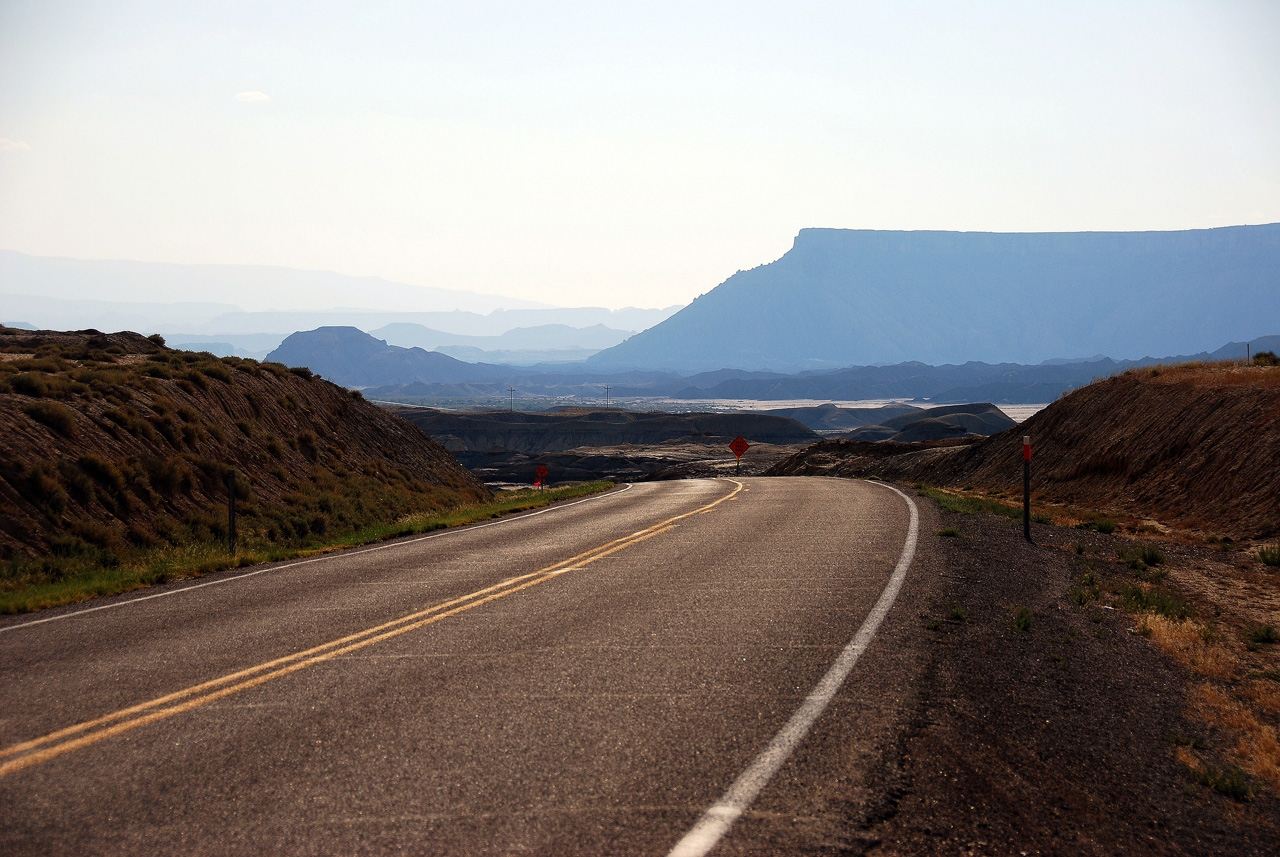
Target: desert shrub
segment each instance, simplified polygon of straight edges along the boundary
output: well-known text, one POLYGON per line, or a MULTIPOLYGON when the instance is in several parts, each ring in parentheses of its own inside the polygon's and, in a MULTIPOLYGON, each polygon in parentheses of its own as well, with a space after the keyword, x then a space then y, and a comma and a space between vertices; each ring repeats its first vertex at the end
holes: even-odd
POLYGON ((113 463, 93 454, 88 454, 80 457, 77 462, 77 466, 90 478, 95 482, 117 493, 121 493, 125 488, 125 480, 123 476, 113 463))
POLYGON ((1136 571, 1143 571, 1150 567, 1158 566, 1165 563, 1166 558, 1162 551, 1154 545, 1145 544, 1129 548, 1121 548, 1117 550, 1117 557, 1124 564, 1136 571))
POLYGON ((200 371, 206 376, 227 384, 233 383, 233 375, 230 369, 220 363, 213 363, 208 365, 201 367, 200 371))
POLYGON ((74 535, 58 534, 50 537, 49 542, 49 551, 52 556, 65 558, 81 556, 92 551, 92 548, 80 538, 74 535))
POLYGON ((172 379, 173 375, 172 371, 165 365, 154 364, 146 366, 140 370, 143 374, 147 376, 164 380, 172 379))
POLYGON ((1030 630, 1032 624, 1033 614, 1029 607, 1023 606, 1017 606, 1012 610, 1011 623, 1013 629, 1022 632, 1026 632, 1030 630))
POLYGON ((1223 770, 1208 766, 1201 768, 1188 768, 1189 773, 1196 782, 1234 800, 1241 801, 1250 800, 1256 793, 1256 789, 1241 770, 1235 767, 1223 770))
POLYGON ((25 372, 14 376, 10 379, 10 385, 15 392, 32 397, 45 397, 48 392, 48 384, 42 376, 29 372, 25 372))
POLYGON ((184 404, 177 407, 175 411, 176 415, 186 423, 194 423, 199 421, 199 416, 197 412, 189 406, 184 404))
POLYGON ((1090 530, 1109 535, 1114 533, 1118 527, 1116 521, 1106 518, 1099 518, 1099 519, 1083 522, 1075 525, 1075 529, 1090 530))
POLYGON ((364 399, 362 392, 356 389, 353 389, 348 391, 349 396, 353 399, 360 400, 364 399))
POLYGON ((23 406, 23 411, 34 420, 47 426, 58 434, 68 438, 74 438, 77 433, 77 427, 74 415, 69 409, 58 404, 43 402, 33 402, 23 406))
POLYGON ((45 463, 39 463, 26 469, 8 480, 23 498, 37 508, 49 514, 60 514, 65 510, 67 503, 67 496, 60 484, 55 472, 51 466, 45 463))
POLYGON ((317 437, 313 431, 307 430, 300 433, 297 437, 297 447, 301 453, 311 461, 315 461, 319 453, 317 442, 317 437))
POLYGON ((177 492, 188 492, 196 486, 196 477, 187 461, 180 456, 174 455, 162 461, 154 460, 146 463, 151 485, 166 494, 171 495, 177 492))
POLYGON ((184 381, 188 384, 202 391, 207 391, 209 387, 206 377, 203 373, 194 369, 189 369, 180 373, 178 377, 180 381, 184 381))
POLYGON ((184 443, 189 447, 194 449, 200 440, 202 436, 200 428, 196 424, 188 423, 181 426, 181 435, 184 443))
POLYGON ((161 347, 165 347, 165 340, 163 336, 157 333, 147 336, 148 340, 161 347))
POLYGON ((1280 365, 1280 360, 1274 352, 1270 351, 1261 351, 1253 356, 1252 364, 1256 366, 1275 366, 1280 365))
POLYGON ((165 413, 150 416, 149 421, 157 433, 168 441, 170 445, 176 448, 182 446, 182 426, 172 414, 165 413))
POLYGON ((91 520, 78 520, 72 524, 71 529, 73 535, 86 542, 100 548, 116 553, 123 552, 125 545, 121 532, 107 525, 91 520))
POLYGON ((253 432, 252 424, 248 421, 242 419, 235 422, 236 428, 246 437, 251 437, 253 432))
POLYGON ((1258 554, 1259 560, 1269 567, 1280 567, 1280 542, 1273 546, 1264 546, 1260 549, 1258 554))
POLYGON ((267 452, 273 457, 280 460, 284 455, 284 447, 276 436, 272 435, 267 438, 264 445, 267 452))
POLYGON ((277 362, 268 362, 264 361, 259 364, 260 368, 264 371, 268 372, 278 378, 284 378, 289 372, 289 368, 277 362))
POLYGON ((1121 600, 1125 608, 1133 612, 1151 612, 1177 621, 1192 616, 1193 610, 1185 601, 1175 594, 1159 587, 1152 587, 1146 590, 1138 586, 1130 584, 1125 586, 1121 594, 1121 600))
POLYGON ((1257 645, 1268 645, 1280 643, 1280 631, 1273 625, 1261 623, 1250 624, 1246 629, 1245 637, 1248 642, 1257 645))
POLYGON ((296 376, 306 379, 309 379, 313 377, 313 373, 310 368, 303 366, 298 366, 294 367, 290 367, 288 371, 296 376))
POLYGON ((154 440, 158 439, 158 435, 149 423, 143 420, 133 408, 126 407, 117 409, 109 409, 103 412, 102 416, 121 427, 134 436, 154 440))
POLYGON ((57 466, 62 483, 73 500, 85 507, 94 500, 96 493, 92 479, 82 470, 70 461, 60 461, 57 466))

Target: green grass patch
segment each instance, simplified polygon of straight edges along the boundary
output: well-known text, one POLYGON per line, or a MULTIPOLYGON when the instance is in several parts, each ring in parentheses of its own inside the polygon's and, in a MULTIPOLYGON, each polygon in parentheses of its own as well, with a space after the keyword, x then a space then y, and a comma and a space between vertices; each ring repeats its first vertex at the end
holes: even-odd
POLYGON ((949 618, 961 622, 967 620, 968 616, 967 610, 963 604, 958 603, 951 605, 949 612, 949 618))
POLYGON ((1144 571, 1148 568, 1162 565, 1168 560, 1160 549, 1154 545, 1143 544, 1128 548, 1118 548, 1117 553, 1118 559, 1124 564, 1136 571, 1144 571))
POLYGON ((1273 645, 1280 642, 1280 631, 1273 625, 1262 623, 1253 623, 1246 628, 1245 637, 1247 642, 1255 645, 1273 645))
POLYGON ((946 527, 938 532, 939 537, 962 538, 963 534, 956 528, 952 527, 946 527))
POLYGON ((1109 535, 1115 533, 1118 528, 1117 522, 1108 518, 1100 518, 1083 522, 1075 525, 1075 529, 1090 530, 1109 535))
POLYGON ((1014 630, 1021 632, 1029 632, 1032 626, 1033 614, 1030 608, 1020 605, 1013 608, 1011 612, 1011 625, 1014 630))
POLYGON ((540 491, 531 489, 501 494, 494 502, 435 513, 425 512, 404 516, 395 521, 344 531, 317 527, 300 517, 297 528, 309 530, 292 544, 283 544, 246 534, 234 559, 230 556, 225 541, 211 537, 190 540, 176 546, 110 549, 71 535, 56 540, 50 556, 32 560, 10 560, 0 566, 0 613, 19 613, 68 604, 103 595, 116 594, 180 578, 196 577, 214 571, 310 556, 359 545, 479 522, 607 490, 613 483, 603 481, 540 491))
POLYGON ((923 484, 917 488, 917 494, 931 499, 946 511, 965 514, 990 513, 1016 519, 1022 519, 1022 507, 1010 505, 994 500, 975 497, 963 497, 923 484))
POLYGON ((1121 592, 1121 601, 1124 607, 1131 612, 1150 612, 1172 619, 1179 620, 1190 617, 1194 611, 1185 601, 1175 594, 1158 586, 1153 586, 1147 589, 1128 583, 1121 592))
POLYGON ((1248 801, 1257 793, 1257 789, 1239 768, 1219 769, 1209 766, 1197 769, 1188 767, 1188 772, 1194 781, 1236 801, 1248 801))

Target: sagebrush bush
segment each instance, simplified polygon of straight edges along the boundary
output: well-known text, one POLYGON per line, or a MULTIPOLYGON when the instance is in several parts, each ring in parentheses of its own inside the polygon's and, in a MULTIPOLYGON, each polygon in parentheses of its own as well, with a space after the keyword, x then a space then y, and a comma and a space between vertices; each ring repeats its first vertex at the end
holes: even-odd
POLYGON ((66 438, 74 438, 78 432, 75 417, 71 410, 55 403, 40 401, 24 405, 22 409, 28 416, 66 438))

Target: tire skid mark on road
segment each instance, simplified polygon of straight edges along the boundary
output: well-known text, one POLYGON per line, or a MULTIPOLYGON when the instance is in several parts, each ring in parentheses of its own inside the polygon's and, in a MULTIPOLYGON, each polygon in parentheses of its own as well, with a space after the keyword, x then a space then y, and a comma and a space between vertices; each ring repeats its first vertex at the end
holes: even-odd
POLYGON ((702 857, 712 850, 752 803, 803 740, 816 720, 825 710, 871 642, 896 600, 914 556, 918 537, 919 521, 918 510, 911 498, 894 487, 877 482, 872 483, 892 491, 904 500, 909 510, 909 525, 902 552, 886 586, 853 638, 841 651, 835 661, 787 722, 713 806, 705 811, 695 824, 669 852, 667 857, 702 857))
POLYGON ((678 521, 713 509, 743 491, 742 483, 729 479, 736 487, 731 492, 698 509, 672 517, 539 570, 519 576, 314 647, 241 670, 23 742, 0 749, 0 776, 21 770, 122 733, 191 710, 278 678, 359 650, 516 593, 582 568, 624 549, 676 528, 678 521))

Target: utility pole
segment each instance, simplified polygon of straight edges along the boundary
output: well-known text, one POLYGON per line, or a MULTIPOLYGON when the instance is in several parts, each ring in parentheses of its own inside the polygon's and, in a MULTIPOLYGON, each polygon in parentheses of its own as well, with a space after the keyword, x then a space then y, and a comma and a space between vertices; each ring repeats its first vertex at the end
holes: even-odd
POLYGON ((605 386, 606 394, 606 409, 609 409, 610 403, 610 385, 606 384, 605 386))
POLYGON ((513 405, 514 387, 509 387, 509 412, 513 412, 513 405))

